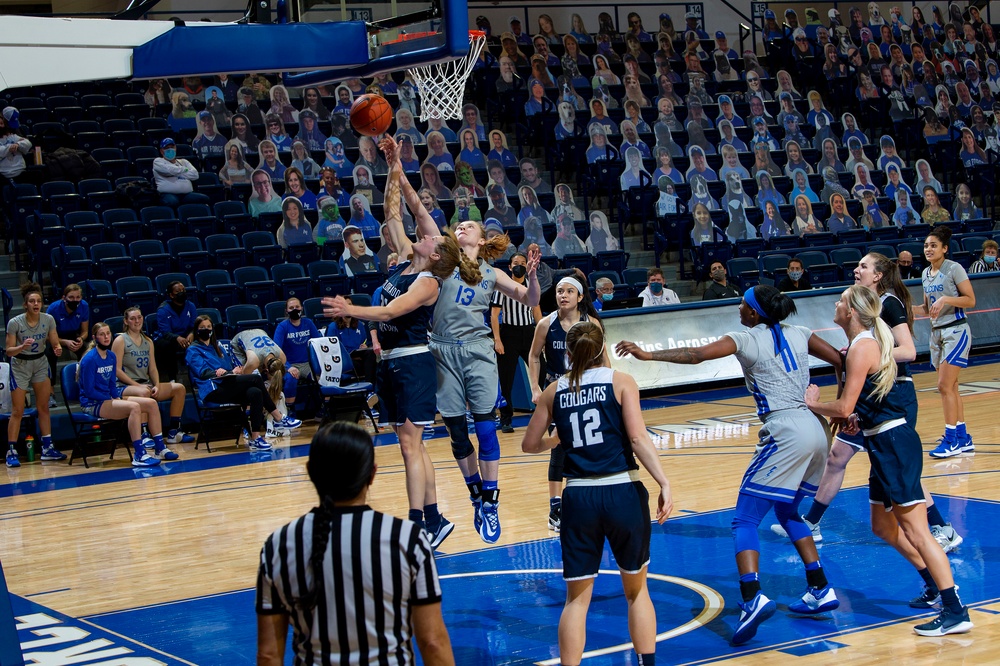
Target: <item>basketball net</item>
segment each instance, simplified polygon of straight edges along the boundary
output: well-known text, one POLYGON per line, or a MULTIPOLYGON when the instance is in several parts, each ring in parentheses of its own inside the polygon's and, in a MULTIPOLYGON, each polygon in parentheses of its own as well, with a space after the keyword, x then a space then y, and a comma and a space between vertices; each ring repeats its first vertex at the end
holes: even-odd
POLYGON ((418 66, 407 70, 417 86, 420 99, 420 121, 432 119, 462 119, 463 94, 466 82, 477 62, 486 42, 485 31, 469 30, 470 45, 466 56, 428 65, 418 66))

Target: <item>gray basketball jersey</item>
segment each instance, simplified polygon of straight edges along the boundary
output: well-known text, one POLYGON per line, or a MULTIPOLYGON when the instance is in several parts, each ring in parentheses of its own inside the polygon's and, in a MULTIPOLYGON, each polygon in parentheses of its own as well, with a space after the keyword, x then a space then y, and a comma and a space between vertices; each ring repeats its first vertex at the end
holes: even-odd
POLYGON ((791 355, 780 355, 775 353, 775 344, 771 330, 762 323, 746 331, 726 333, 735 342, 737 349, 736 356, 743 368, 747 388, 752 394, 757 405, 758 415, 763 417, 771 412, 784 409, 805 409, 804 395, 809 382, 808 341, 812 333, 808 328, 790 325, 781 325, 782 332, 791 350, 791 355))
POLYGON ((149 384, 149 366, 151 347, 150 340, 143 335, 140 343, 136 344, 127 333, 120 334, 124 341, 124 348, 122 356, 122 370, 133 381, 143 384, 149 384))
POLYGON ((261 361, 269 354, 280 356, 281 350, 277 343, 262 329, 249 329, 239 333, 233 337, 231 342, 232 352, 242 366, 246 363, 249 352, 256 354, 261 361))
MULTIPOLYGON (((968 279, 966 271, 960 264, 946 259, 937 273, 931 278, 931 267, 925 268, 922 275, 922 286, 929 305, 933 305, 936 300, 944 296, 951 297, 961 296, 956 285, 968 279)), ((959 321, 966 321, 966 314, 963 308, 956 308, 946 304, 942 308, 940 316, 930 322, 933 328, 941 328, 959 321)))
POLYGON ((490 331, 487 320, 496 283, 495 270, 480 258, 479 267, 482 277, 481 281, 473 287, 462 280, 457 267, 451 277, 442 281, 440 293, 435 307, 431 334, 442 339, 467 341, 487 337, 490 331))
POLYGON ((30 327, 27 322, 27 314, 23 313, 12 318, 8 324, 6 330, 8 334, 14 333, 16 342, 19 345, 26 340, 33 340, 32 344, 27 347, 22 351, 22 355, 34 355, 44 353, 48 345, 47 341, 50 330, 56 329, 55 319, 49 314, 42 311, 39 315, 39 321, 34 327, 30 327))

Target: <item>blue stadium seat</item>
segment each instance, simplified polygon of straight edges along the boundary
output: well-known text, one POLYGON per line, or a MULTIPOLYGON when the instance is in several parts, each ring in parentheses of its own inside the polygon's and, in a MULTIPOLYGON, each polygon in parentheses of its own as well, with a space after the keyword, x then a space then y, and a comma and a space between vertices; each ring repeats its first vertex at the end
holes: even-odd
POLYGON ((265 268, 258 266, 245 266, 234 269, 233 274, 236 283, 242 292, 244 302, 260 307, 265 307, 267 303, 274 301, 277 297, 276 285, 265 268))
POLYGON ((232 281, 230 275, 227 271, 219 269, 209 269, 200 271, 195 274, 195 284, 199 294, 199 303, 207 307, 211 307, 223 311, 228 307, 238 303, 238 288, 232 281))

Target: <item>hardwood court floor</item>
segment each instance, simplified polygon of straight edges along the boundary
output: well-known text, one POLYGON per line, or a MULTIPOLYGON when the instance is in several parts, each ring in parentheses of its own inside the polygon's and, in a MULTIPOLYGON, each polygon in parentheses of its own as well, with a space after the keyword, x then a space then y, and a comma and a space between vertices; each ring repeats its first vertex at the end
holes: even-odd
MULTIPOLYGON (((124 460, 93 462, 91 470, 63 463, 27 464, 17 470, 0 470, 0 556, 11 592, 68 616, 82 617, 244 590, 254 583, 260 545, 269 532, 316 504, 305 470, 306 447, 315 426, 307 425, 296 438, 282 441, 269 461, 254 462, 246 449, 222 449, 210 454, 179 446, 183 460, 152 472, 132 470, 124 460)), ((730 509, 757 433, 753 401, 742 388, 644 400, 646 424, 658 438, 662 462, 672 485, 676 520, 730 509)), ((789 653, 780 642, 748 655, 727 647, 713 657, 751 664, 795 657, 800 664, 887 661, 920 664, 946 659, 966 663, 993 663, 1000 634, 1000 594, 994 599, 965 599, 981 604, 972 614, 977 629, 965 636, 926 640, 911 634, 908 618, 862 627, 840 626, 833 615, 834 641, 789 653)), ((514 552, 514 546, 552 538, 547 526, 546 455, 532 456, 520 453, 521 426, 514 435, 501 435, 501 514, 503 533, 499 548, 486 548, 472 528, 466 489, 452 459, 442 427, 437 438, 426 442, 435 465, 441 510, 458 526, 441 548, 443 555, 514 552)), ((962 373, 967 421, 976 443, 977 456, 939 461, 925 458, 924 479, 932 493, 947 496, 946 504, 966 497, 1000 504, 1000 426, 996 418, 1000 404, 1000 364, 979 363, 962 373)), ((375 508, 399 515, 407 514, 402 462, 396 445, 377 447, 378 474, 369 501, 375 508)), ((918 429, 928 451, 944 427, 933 373, 916 375, 920 410, 918 429)), ((848 468, 844 489, 866 484, 868 465, 861 457, 848 468)), ((996 578, 1000 556, 983 548, 976 576, 996 578)), ((896 554, 885 575, 904 579, 916 593, 915 575, 896 554)), ((995 529, 993 524, 964 524, 965 513, 951 517, 961 533, 995 529)), ((717 573, 720 580, 736 578, 731 553, 717 573)), ((729 637, 699 629, 714 648, 729 637)), ((658 644, 661 661, 671 663, 670 641, 658 644)), ((824 559, 836 559, 836 542, 820 552, 824 559)), ((843 501, 857 505, 862 496, 858 490, 843 501)), ((551 645, 556 643, 555 626, 546 629, 551 645)), ((727 592, 725 602, 729 611, 737 600, 727 592)), ((734 617, 724 614, 721 619, 731 627, 734 617)), ((503 654, 494 654, 495 663, 505 663, 503 654)), ((453 632, 453 642, 460 643, 463 635, 453 632)), ((762 558, 762 569, 775 568, 762 558)))

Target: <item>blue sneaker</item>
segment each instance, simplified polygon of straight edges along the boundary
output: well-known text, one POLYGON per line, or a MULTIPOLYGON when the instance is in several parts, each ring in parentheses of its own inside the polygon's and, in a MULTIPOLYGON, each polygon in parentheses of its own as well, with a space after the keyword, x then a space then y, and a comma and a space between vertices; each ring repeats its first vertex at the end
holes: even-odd
POLYGON ((16 468, 20 466, 18 455, 15 449, 11 448, 10 447, 6 455, 6 466, 9 468, 16 468))
POLYGON ((734 646, 742 645, 754 637, 760 624, 773 616, 776 610, 776 603, 759 591, 752 601, 739 603, 741 614, 735 631, 730 642, 734 646))
POLYGON ((477 533, 480 533, 483 524, 482 509, 482 499, 470 497, 470 502, 472 503, 474 510, 474 528, 477 533))
POLYGON ((62 461, 67 459, 67 456, 53 446, 49 446, 47 447, 43 447, 40 456, 40 460, 45 461, 62 461))
POLYGON ((137 451, 135 456, 132 460, 132 465, 135 467, 154 467, 159 465, 161 461, 154 456, 143 450, 137 451))
POLYGON ((248 441, 248 448, 252 451, 268 451, 272 449, 271 444, 267 442, 265 438, 259 436, 258 438, 248 441))
POLYGON ((930 456, 936 458, 947 458, 959 455, 963 453, 974 453, 975 448, 971 436, 967 435, 965 439, 951 438, 943 438, 938 446, 929 453, 930 456))
POLYGON ((824 613, 838 608, 840 604, 832 587, 828 585, 824 589, 819 589, 811 587, 807 589, 800 600, 792 603, 788 607, 791 612, 798 614, 803 614, 808 615, 824 613))
POLYGON ((301 427, 302 421, 286 414, 282 419, 274 424, 275 428, 289 429, 295 429, 301 427))
POLYGON ((196 440, 194 437, 179 430, 169 434, 165 439, 166 442, 171 444, 192 443, 196 440))
POLYGON ((179 459, 179 455, 171 450, 165 445, 159 446, 154 448, 154 454, 159 460, 168 461, 175 461, 179 459))
POLYGON ((479 533, 483 541, 489 544, 494 544, 499 540, 501 533, 501 528, 498 513, 498 503, 484 501, 481 505, 481 524, 479 533))
POLYGON ((954 614, 946 605, 934 620, 914 627, 914 632, 922 636, 938 637, 953 634, 969 632, 974 626, 970 618, 967 607, 963 607, 961 614, 954 614))
POLYGON ((434 549, 437 549, 450 534, 454 529, 454 524, 442 516, 437 529, 431 533, 431 544, 434 549))

